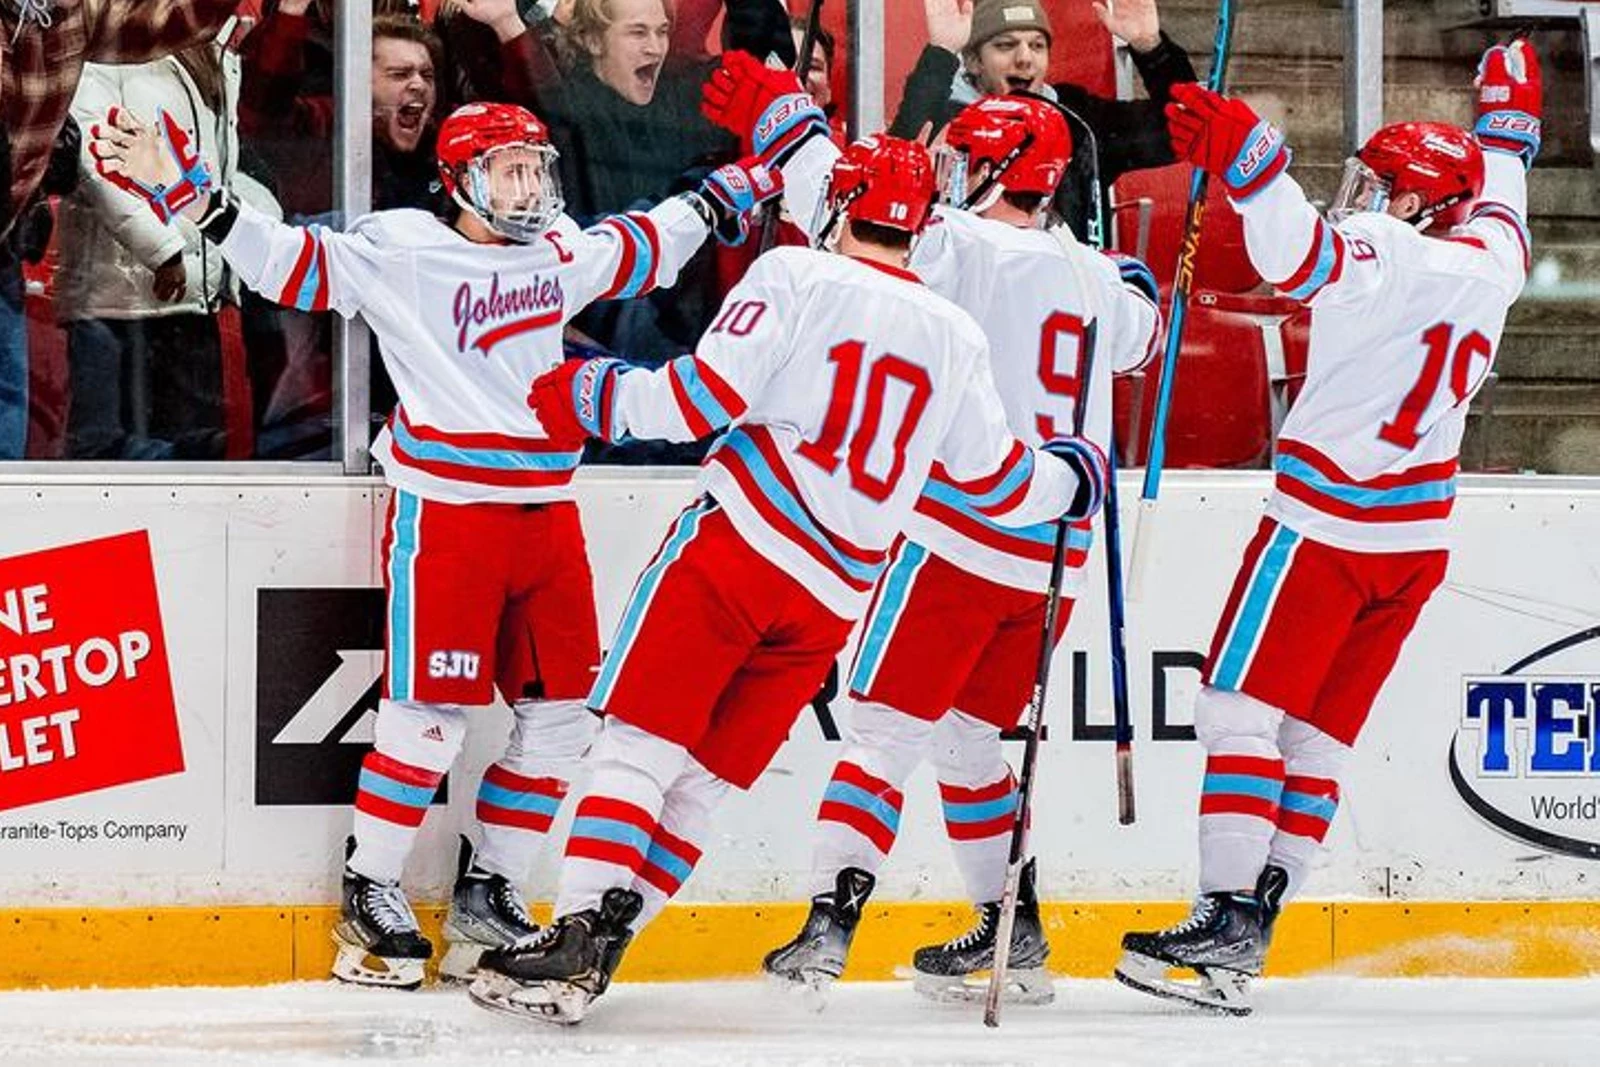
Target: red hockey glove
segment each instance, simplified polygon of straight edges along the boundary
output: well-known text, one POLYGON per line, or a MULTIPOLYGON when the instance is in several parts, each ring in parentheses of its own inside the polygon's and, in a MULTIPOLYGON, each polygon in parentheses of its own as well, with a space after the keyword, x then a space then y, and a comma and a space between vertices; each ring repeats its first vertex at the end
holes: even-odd
POLYGON ((1225 182, 1234 201, 1249 200, 1288 166, 1292 156, 1279 131, 1241 101, 1222 96, 1191 82, 1174 85, 1166 112, 1174 153, 1225 182))
POLYGON ((759 157, 769 167, 781 166, 810 136, 827 135, 828 125, 823 113, 792 71, 769 68, 747 52, 733 51, 725 54, 702 88, 701 112, 713 123, 739 136, 745 152, 759 157))
POLYGON ((195 150, 188 133, 164 109, 158 113, 154 127, 145 127, 127 111, 114 107, 106 115, 106 123, 91 125, 89 149, 98 173, 109 182, 145 202, 163 223, 202 198, 212 188, 212 177, 204 159, 195 150))
POLYGON ((1508 46, 1498 45, 1487 50, 1481 60, 1475 84, 1478 88, 1477 117, 1474 131, 1483 149, 1517 155, 1530 168, 1540 149, 1542 118, 1542 75, 1537 54, 1527 41, 1519 39, 1508 46))
POLYGON ((538 417, 550 440, 563 447, 577 448, 592 437, 615 441, 613 415, 616 379, 627 367, 620 361, 609 357, 583 360, 567 360, 557 367, 540 375, 532 382, 527 402, 538 417))

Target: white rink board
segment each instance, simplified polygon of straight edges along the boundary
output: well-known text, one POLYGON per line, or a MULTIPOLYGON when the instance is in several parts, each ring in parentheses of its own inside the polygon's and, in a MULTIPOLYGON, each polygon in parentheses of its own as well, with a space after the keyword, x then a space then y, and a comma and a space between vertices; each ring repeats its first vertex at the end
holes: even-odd
MULTIPOLYGON (((342 804, 260 803, 258 697, 265 672, 306 673, 307 694, 328 678, 345 650, 357 697, 375 666, 372 650, 326 648, 327 663, 257 661, 290 646, 286 635, 259 633, 264 603, 281 590, 370 590, 379 584, 379 546, 386 495, 372 479, 240 477, 185 482, 30 478, 0 483, 0 559, 131 530, 149 531, 187 768, 178 775, 0 811, 0 891, 10 905, 331 902, 350 809, 342 804), (43 841, 5 837, 7 827, 63 821, 182 823, 182 842, 43 841)), ((1488 899, 1586 896, 1599 871, 1590 861, 1506 835, 1472 812, 1452 784, 1447 761, 1464 713, 1464 679, 1495 676, 1521 659, 1600 623, 1600 480, 1466 479, 1456 511, 1457 550, 1446 586, 1435 596, 1380 702, 1344 785, 1346 802, 1330 838, 1331 856, 1308 890, 1311 896, 1488 899)), ((1129 644, 1140 820, 1132 829, 1115 826, 1110 743, 1072 738, 1073 652, 1086 654, 1089 722, 1110 722, 1100 556, 1093 556, 1094 590, 1076 612, 1057 664, 1036 801, 1035 839, 1047 898, 1169 900, 1191 893, 1199 749, 1183 738, 1199 677, 1185 665, 1165 670, 1163 740, 1154 740, 1152 663, 1194 663, 1205 649, 1244 544, 1255 527, 1268 484, 1266 474, 1175 472, 1166 477, 1145 602, 1130 606, 1129 644)), ((685 901, 755 901, 798 898, 806 893, 810 826, 818 797, 838 750, 808 709, 769 773, 749 795, 730 799, 685 901)), ((1468 780, 1491 804, 1530 824, 1533 798, 1580 801, 1538 827, 1592 843, 1600 834, 1581 801, 1600 793, 1593 689, 1600 686, 1600 640, 1583 640, 1525 670, 1580 694, 1577 708, 1556 702, 1507 734, 1510 770, 1477 773, 1483 735, 1473 722, 1456 747, 1468 780)), ((692 490, 690 471, 586 470, 579 485, 605 634, 616 621, 633 579, 692 490)), ((883 876, 880 899, 959 899, 961 888, 946 848, 932 780, 924 769, 909 786, 901 840, 883 876)), ((431 812, 407 880, 424 896, 443 897, 454 860, 453 835, 468 822, 477 773, 498 754, 508 719, 503 708, 485 711, 450 788, 450 803, 431 812)), ((348 753, 371 733, 369 719, 341 723, 348 753)), ((1138 487, 1131 471, 1122 482, 1127 532, 1138 487)), ((544 896, 554 873, 547 857, 530 889, 544 896)), ((335 680, 321 690, 329 700, 345 694, 335 680)))

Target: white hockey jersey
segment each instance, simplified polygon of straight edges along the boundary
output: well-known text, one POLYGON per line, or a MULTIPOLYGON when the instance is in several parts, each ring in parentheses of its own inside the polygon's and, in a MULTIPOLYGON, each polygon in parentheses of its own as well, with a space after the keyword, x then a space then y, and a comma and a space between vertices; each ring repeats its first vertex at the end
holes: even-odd
POLYGON ((1066 464, 1032 450, 1011 434, 991 376, 985 339, 971 317, 933 293, 909 272, 806 248, 779 248, 759 258, 729 295, 694 355, 679 358, 658 371, 625 371, 614 389, 612 424, 615 435, 691 440, 732 424, 705 461, 700 488, 720 501, 735 528, 755 550, 803 583, 829 610, 848 620, 859 617, 935 463, 987 520, 1029 526, 1062 514, 1079 486, 1066 464))
MULTIPOLYGON (((1140 291, 1126 284, 1116 261, 1073 239, 1069 231, 1026 229, 940 206, 914 248, 910 267, 936 292, 972 315, 989 341, 992 370, 1011 431, 1031 446, 1074 431, 1076 406, 1087 396, 1082 432, 1109 454, 1112 443, 1112 374, 1135 371, 1150 359, 1159 321, 1156 305, 1140 291), (1086 390, 1082 380, 1086 363, 1090 379, 1086 390)), ((963 492, 936 465, 906 535, 964 570, 997 583, 1028 590, 1045 589, 1055 536, 1053 521, 1022 529, 1007 528, 986 517, 972 495, 963 492)), ((785 168, 786 199, 794 218, 821 221, 818 207, 839 149, 824 138, 809 142, 785 168)), ((1091 523, 1072 523, 1062 587, 1067 596, 1078 595, 1086 580, 1083 570, 1091 543, 1091 523)))
POLYGON ((1280 292, 1309 304, 1312 309, 1307 379, 1280 432, 1274 460, 1275 486, 1265 513, 1307 537, 1354 551, 1404 551, 1448 547, 1447 520, 1453 505, 1460 446, 1470 402, 1492 368, 1508 310, 1519 295, 1528 269, 1530 241, 1525 221, 1526 187, 1522 162, 1503 153, 1485 152, 1487 184, 1468 221, 1446 237, 1426 237, 1401 219, 1366 211, 1332 226, 1317 215, 1294 180, 1285 174, 1240 205, 1248 251, 1258 269, 1280 292))
POLYGON ((582 452, 552 445, 525 401, 531 380, 562 362, 562 327, 592 301, 635 296, 671 282, 708 233, 701 216, 679 199, 669 199, 650 211, 611 217, 584 231, 565 215, 531 244, 486 245, 473 243, 425 211, 395 209, 362 217, 346 232, 286 226, 244 206, 220 249, 250 287, 280 303, 309 311, 329 309, 366 320, 376 337, 400 401, 373 448, 390 484, 426 498, 449 502, 539 502, 571 498, 570 483, 582 452))

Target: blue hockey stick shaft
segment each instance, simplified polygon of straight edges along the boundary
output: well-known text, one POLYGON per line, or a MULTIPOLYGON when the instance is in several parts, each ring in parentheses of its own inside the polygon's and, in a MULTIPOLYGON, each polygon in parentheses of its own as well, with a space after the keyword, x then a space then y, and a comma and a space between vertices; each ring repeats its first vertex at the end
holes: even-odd
MULTIPOLYGON (((1157 398, 1150 428, 1147 462, 1133 536, 1128 598, 1136 601, 1142 599, 1143 578, 1153 533, 1154 511, 1165 462, 1166 434, 1195 263, 1198 253, 1208 181, 1206 173, 1197 167, 1192 175, 1183 238, 1174 284, 1157 398)), ((1220 0, 1212 63, 1206 85, 1213 91, 1222 92, 1231 48, 1235 0, 1220 0)))

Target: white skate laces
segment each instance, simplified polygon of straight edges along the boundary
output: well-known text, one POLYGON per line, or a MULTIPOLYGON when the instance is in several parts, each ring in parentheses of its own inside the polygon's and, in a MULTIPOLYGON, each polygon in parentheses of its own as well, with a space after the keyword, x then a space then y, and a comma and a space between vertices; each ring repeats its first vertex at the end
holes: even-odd
POLYGON ((391 934, 418 930, 418 924, 413 912, 398 883, 369 882, 362 892, 362 910, 384 934, 391 934))
POLYGON ((959 937, 946 943, 945 948, 951 951, 963 951, 977 946, 989 937, 989 929, 998 911, 981 906, 977 909, 978 921, 974 927, 959 937))
POLYGON ((1217 907, 1217 901, 1212 896, 1201 896, 1196 902, 1189 916, 1181 922, 1169 929, 1167 933, 1171 935, 1181 935, 1198 929, 1208 924, 1215 914, 1217 907))

